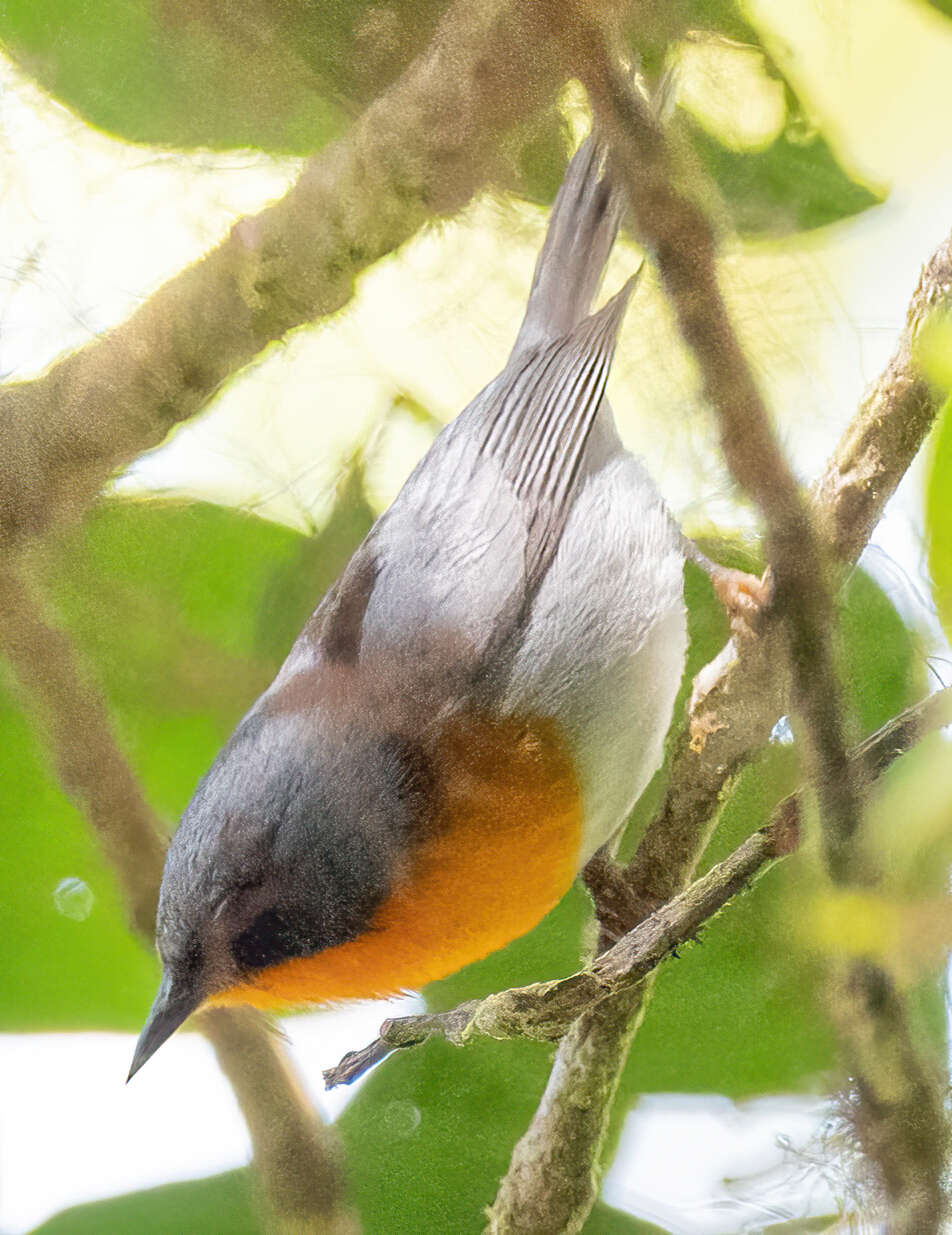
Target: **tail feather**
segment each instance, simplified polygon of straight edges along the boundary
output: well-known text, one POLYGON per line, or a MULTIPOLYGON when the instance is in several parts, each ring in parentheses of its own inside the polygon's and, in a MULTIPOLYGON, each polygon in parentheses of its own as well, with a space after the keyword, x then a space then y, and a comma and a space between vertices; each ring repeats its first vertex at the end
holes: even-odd
POLYGON ((604 148, 591 136, 582 143, 571 162, 555 200, 545 241, 537 262, 526 312, 512 354, 536 348, 570 333, 587 315, 617 234, 624 207, 622 196, 611 181, 606 164, 604 148))

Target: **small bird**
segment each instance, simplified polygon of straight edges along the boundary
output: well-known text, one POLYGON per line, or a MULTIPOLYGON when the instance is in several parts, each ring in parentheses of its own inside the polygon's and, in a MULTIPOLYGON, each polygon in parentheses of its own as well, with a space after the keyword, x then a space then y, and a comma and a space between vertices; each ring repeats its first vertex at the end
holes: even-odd
POLYGON ((190 1014, 204 1004, 246 1003, 265 1008, 382 996, 417 988, 497 949, 531 929, 562 897, 587 859, 617 832, 658 765, 684 665, 687 638, 682 579, 686 543, 641 462, 623 449, 604 393, 618 332, 637 274, 595 314, 588 314, 624 210, 600 144, 591 137, 578 149, 557 196, 520 330, 505 368, 440 434, 308 621, 269 689, 253 704, 199 785, 168 848, 158 910, 157 941, 164 977, 132 1059, 131 1077, 190 1014))

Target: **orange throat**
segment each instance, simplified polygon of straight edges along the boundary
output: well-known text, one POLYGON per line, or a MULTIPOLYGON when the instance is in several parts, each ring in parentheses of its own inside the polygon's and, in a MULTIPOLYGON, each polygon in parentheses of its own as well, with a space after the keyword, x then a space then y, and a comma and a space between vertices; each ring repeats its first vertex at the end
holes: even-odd
POLYGON ((351 942, 262 970, 245 983, 215 995, 210 1002, 218 1004, 248 1003, 263 1007, 378 997, 414 990, 492 952, 531 929, 563 896, 577 873, 582 831, 582 798, 565 741, 552 722, 516 720, 490 722, 469 718, 453 726, 440 741, 436 763, 442 772, 439 817, 388 898, 378 908, 367 931, 351 942))

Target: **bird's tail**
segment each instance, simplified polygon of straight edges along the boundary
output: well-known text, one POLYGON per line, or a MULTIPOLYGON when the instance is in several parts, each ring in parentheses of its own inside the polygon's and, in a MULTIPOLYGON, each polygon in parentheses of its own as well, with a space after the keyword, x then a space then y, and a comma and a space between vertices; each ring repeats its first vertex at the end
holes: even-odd
POLYGON ((622 197, 609 176, 604 147, 590 136, 582 144, 571 161, 554 203, 545 242, 538 258, 526 311, 512 354, 537 347, 571 332, 588 313, 617 233, 624 206, 622 197))

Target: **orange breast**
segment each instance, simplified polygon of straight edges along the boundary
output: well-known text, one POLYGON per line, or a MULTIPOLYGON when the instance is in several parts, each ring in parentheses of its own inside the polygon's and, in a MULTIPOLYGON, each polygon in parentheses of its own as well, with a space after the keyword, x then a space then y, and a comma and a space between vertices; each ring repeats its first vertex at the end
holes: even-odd
POLYGON ((375 997, 418 988, 492 952, 532 928, 567 890, 576 874, 582 827, 581 799, 570 754, 555 725, 545 721, 489 722, 468 718, 442 737, 435 762, 441 780, 437 820, 390 897, 377 910, 370 929, 360 938, 309 957, 293 959, 257 973, 251 981, 214 997, 216 1003, 250 1003, 261 1007, 375 997))

